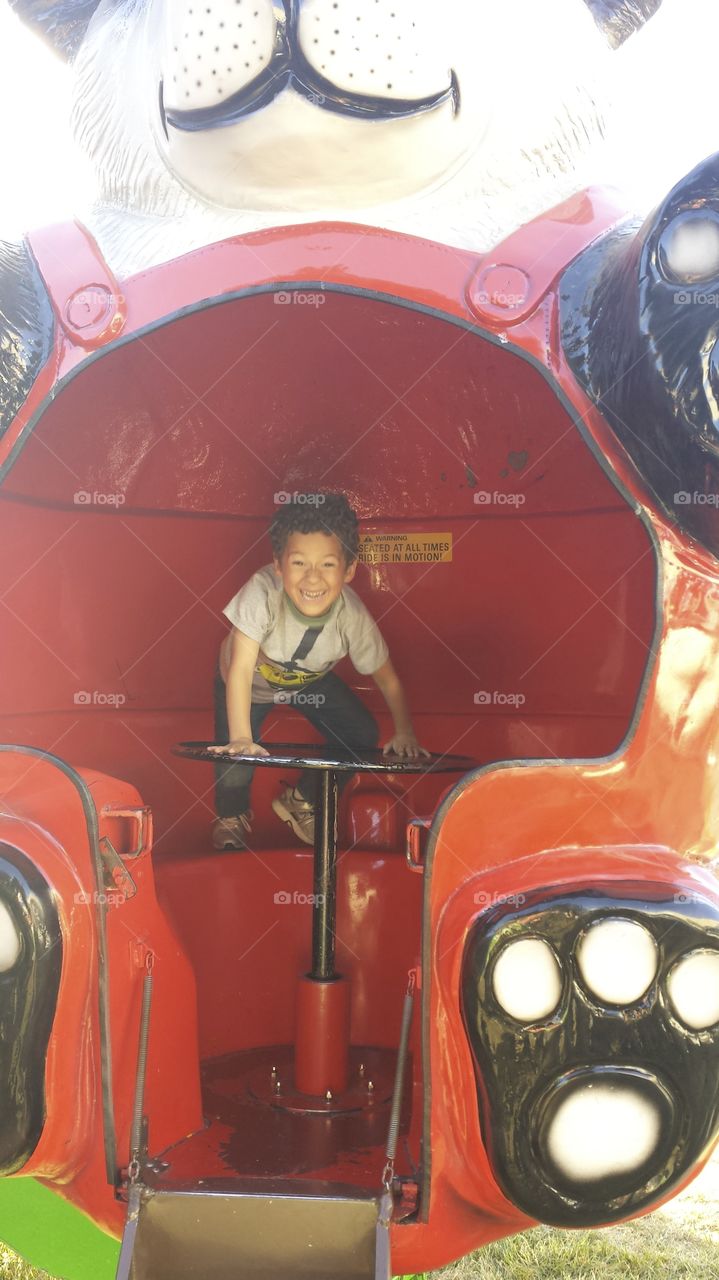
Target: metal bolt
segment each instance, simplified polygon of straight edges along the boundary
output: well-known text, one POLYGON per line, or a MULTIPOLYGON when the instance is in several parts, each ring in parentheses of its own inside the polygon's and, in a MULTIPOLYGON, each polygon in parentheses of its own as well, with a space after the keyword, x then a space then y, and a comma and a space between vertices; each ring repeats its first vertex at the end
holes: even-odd
POLYGON ((365 1073, 365 1064, 360 1062, 359 1066, 358 1073, 360 1077, 363 1077, 365 1073))
POLYGON ((282 1093, 281 1092, 281 1082, 277 1079, 275 1086, 275 1092, 278 1094, 282 1093))
POLYGON ((101 323, 105 318, 110 319, 117 305, 116 301, 107 289, 102 286, 92 286, 75 292, 66 304, 66 316, 72 326, 77 329, 84 329, 101 323))
POLYGON ((368 1092, 373 1092, 374 1090, 374 1084, 372 1080, 369 1080, 367 1084, 367 1088, 368 1092))
POLYGON ((325 1100, 330 1103, 333 1099, 333 1097, 332 1092, 328 1089, 325 1095, 325 1100))
POLYGON ((277 1067, 272 1065, 271 1070, 271 1077, 274 1078, 277 1076, 277 1067))

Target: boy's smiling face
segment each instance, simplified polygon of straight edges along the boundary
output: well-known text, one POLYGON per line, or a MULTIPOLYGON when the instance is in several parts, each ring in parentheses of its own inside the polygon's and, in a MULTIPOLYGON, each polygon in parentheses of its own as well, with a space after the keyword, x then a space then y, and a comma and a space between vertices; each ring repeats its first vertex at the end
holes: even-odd
POLYGON ((294 532, 290 534, 281 557, 274 560, 275 570, 281 578, 285 592, 298 610, 309 617, 317 617, 327 612, 338 598, 344 585, 353 579, 356 568, 356 561, 348 566, 342 545, 336 535, 319 532, 307 533, 294 532))

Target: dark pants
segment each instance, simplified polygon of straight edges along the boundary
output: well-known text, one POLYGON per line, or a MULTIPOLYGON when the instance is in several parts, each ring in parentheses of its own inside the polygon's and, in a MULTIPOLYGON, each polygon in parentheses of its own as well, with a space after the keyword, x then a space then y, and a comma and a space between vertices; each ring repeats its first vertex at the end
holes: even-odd
MULTIPOLYGON (((340 751, 376 747, 379 740, 379 730, 376 720, 357 695, 332 671, 306 688, 301 696, 310 695, 318 701, 309 702, 287 701, 322 733, 325 744, 340 751)), ((217 813, 220 818, 235 816, 248 810, 250 806, 250 788, 255 766, 239 763, 215 765, 215 792, 217 813)), ((214 690, 215 739, 219 743, 229 742, 225 684, 218 670, 215 677, 214 690)), ((258 742, 261 727, 269 712, 278 710, 275 703, 252 703, 250 720, 253 741, 258 742)), ((315 770, 303 770, 296 786, 304 798, 314 803, 316 791, 315 770)), ((342 790, 354 775, 344 772, 338 775, 338 790, 342 790)))

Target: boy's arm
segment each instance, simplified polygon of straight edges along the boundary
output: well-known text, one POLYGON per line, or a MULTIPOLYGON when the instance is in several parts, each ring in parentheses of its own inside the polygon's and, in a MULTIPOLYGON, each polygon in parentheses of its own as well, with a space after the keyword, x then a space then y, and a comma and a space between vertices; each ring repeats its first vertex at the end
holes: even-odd
POLYGON ((259 643, 233 627, 230 659, 227 673, 226 684, 227 709, 230 741, 227 746, 215 750, 229 750, 237 754, 268 755, 267 751, 260 745, 253 742, 250 716, 252 679, 259 652, 259 643))
POLYGON ((389 657, 382 666, 372 673, 372 677, 380 690, 392 715, 394 726, 394 736, 383 746, 384 754, 392 753, 416 758, 421 754, 429 756, 429 752, 419 745, 413 728, 408 706, 402 685, 389 657))

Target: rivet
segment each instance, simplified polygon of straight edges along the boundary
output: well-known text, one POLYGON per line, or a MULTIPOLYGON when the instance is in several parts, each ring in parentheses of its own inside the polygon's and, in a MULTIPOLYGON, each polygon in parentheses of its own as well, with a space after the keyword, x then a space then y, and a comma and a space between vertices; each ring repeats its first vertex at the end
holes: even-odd
POLYGON ((67 302, 65 314, 70 325, 74 328, 79 330, 98 325, 105 319, 110 317, 114 310, 112 295, 104 286, 91 286, 75 292, 67 302))

